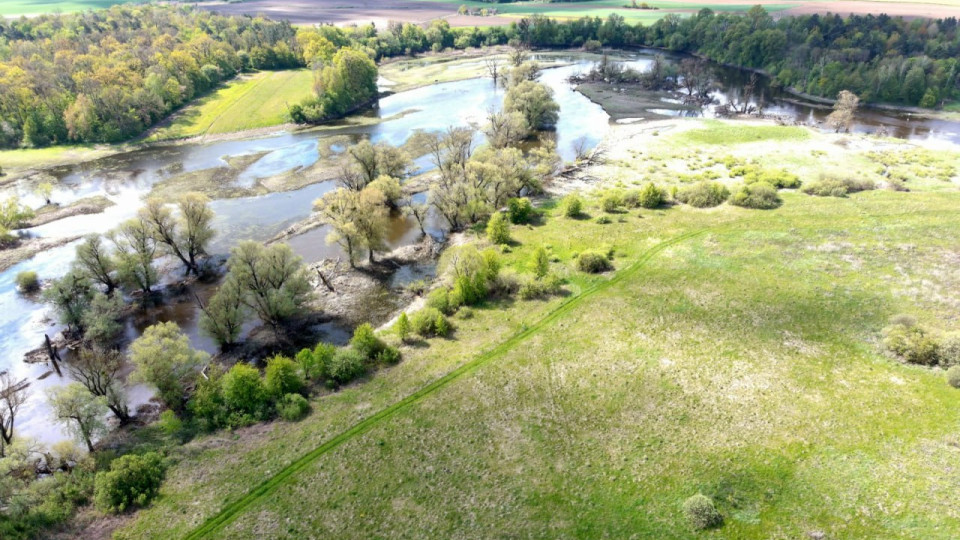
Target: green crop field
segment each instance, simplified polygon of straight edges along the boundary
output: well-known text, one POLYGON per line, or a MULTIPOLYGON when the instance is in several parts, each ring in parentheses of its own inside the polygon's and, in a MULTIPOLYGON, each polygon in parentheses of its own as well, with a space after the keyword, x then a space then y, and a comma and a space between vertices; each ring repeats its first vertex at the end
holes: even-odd
MULTIPOLYGON (((608 214, 608 223, 598 222, 602 190, 640 178, 626 173, 656 161, 659 149, 691 154, 690 138, 722 130, 723 124, 707 123, 673 134, 667 122, 614 136, 602 187, 588 198, 587 218, 569 219, 547 198, 542 223, 511 228, 515 244, 503 255, 508 272, 527 273, 534 248, 548 246, 556 273, 568 278, 567 295, 544 301, 501 300, 454 319, 455 335, 403 347, 404 362, 361 383, 314 400, 314 414, 297 424, 276 423, 201 438, 172 452, 173 466, 158 500, 119 532, 118 538, 489 538, 492 531, 509 531, 510 537, 589 538, 951 538, 960 534, 960 511, 953 500, 960 473, 955 465, 960 392, 946 385, 942 372, 902 364, 884 355, 878 337, 892 315, 908 312, 930 327, 947 328, 958 307, 955 257, 960 248, 960 194, 940 180, 914 184, 912 193, 877 190, 831 199, 784 191, 782 208, 759 212, 728 206, 703 211, 685 207, 608 214), (712 496, 726 520, 721 529, 695 534, 682 518, 681 502, 697 492, 712 496), (596 278, 572 270, 575 254, 600 246, 614 251, 614 273, 596 278), (631 180, 615 181, 614 168, 631 180)), ((740 143, 729 141, 722 149, 741 158, 753 151, 766 166, 781 162, 788 153, 822 152, 817 162, 865 165, 869 155, 834 143, 840 136, 798 135, 795 128, 735 125, 740 143)))
POLYGON ((312 94, 312 75, 311 70, 292 70, 288 71, 261 72, 232 81, 216 91, 193 102, 171 118, 168 125, 164 125, 150 134, 148 140, 160 140, 226 133, 279 125, 287 122, 286 114, 288 106, 297 103, 312 94))
POLYGON ((85 10, 105 8, 126 2, 126 0, 3 0, 0 4, 0 15, 7 16, 32 15, 45 13, 62 12, 72 12, 85 10))

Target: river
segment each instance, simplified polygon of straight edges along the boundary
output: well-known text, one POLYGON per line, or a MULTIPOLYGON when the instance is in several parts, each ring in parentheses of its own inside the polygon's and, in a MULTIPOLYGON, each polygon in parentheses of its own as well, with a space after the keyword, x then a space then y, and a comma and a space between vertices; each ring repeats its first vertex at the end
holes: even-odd
MULTIPOLYGON (((225 166, 225 158, 248 155, 261 155, 244 168, 236 182, 250 186, 259 179, 310 166, 323 158, 318 149, 326 138, 345 135, 400 145, 416 130, 441 131, 452 125, 481 127, 489 110, 500 106, 504 91, 485 78, 431 85, 385 97, 373 113, 382 120, 374 125, 276 134, 260 138, 200 144, 153 145, 79 164, 57 167, 50 171, 59 181, 51 198, 61 204, 100 194, 117 203, 101 214, 71 217, 29 230, 30 235, 61 239, 80 234, 107 232, 125 219, 134 216, 154 184, 175 174, 225 166)), ((17 377, 31 380, 30 397, 17 418, 16 434, 48 444, 67 437, 52 420, 43 389, 66 382, 43 365, 24 363, 23 354, 41 344, 44 332, 53 335, 60 329, 50 318, 48 307, 16 292, 14 277, 23 270, 36 271, 42 280, 63 276, 73 260, 76 242, 44 252, 0 274, 0 370, 9 370, 17 377)), ((335 187, 333 182, 321 182, 290 192, 212 201, 217 235, 211 244, 213 253, 224 254, 240 239, 266 240, 310 215, 313 201, 335 187)), ((597 56, 572 53, 550 53, 545 59, 567 62, 564 66, 544 70, 540 80, 552 88, 561 110, 555 135, 558 150, 565 161, 574 158, 573 142, 584 137, 592 148, 605 135, 610 119, 601 107, 574 90, 567 80, 572 74, 588 70, 597 56)), ((862 111, 853 130, 866 133, 885 127, 891 135, 914 139, 942 139, 960 143, 960 125, 954 122, 918 119, 881 111, 862 111)), ((127 334, 131 339, 152 322, 172 320, 181 326, 196 347, 213 352, 214 344, 197 331, 198 310, 192 302, 177 302, 128 323, 127 334)), ((820 121, 829 112, 816 107, 784 102, 768 84, 762 84, 759 94, 767 104, 766 111, 810 122, 820 121)), ((339 249, 324 242, 327 231, 321 227, 290 239, 289 244, 308 262, 340 255, 339 249)), ((715 66, 720 86, 715 94, 719 102, 738 99, 744 73, 715 66)), ((419 230, 413 221, 398 217, 391 223, 390 247, 397 247, 417 241, 419 230)), ((33 207, 42 204, 25 180, 0 189, 0 199, 15 194, 33 207)), ((623 60, 636 69, 645 69, 653 60, 653 51, 623 53, 623 60)), ((148 401, 151 392, 141 385, 129 388, 132 407, 148 401)), ((443 234, 443 226, 435 215, 430 222, 431 234, 443 234)), ((331 329, 331 341, 343 340, 344 329, 331 329)), ((428 169, 428 160, 419 159, 416 164, 428 169)), ((200 290, 203 297, 213 289, 200 290)), ((695 114, 710 114, 710 109, 695 114)))

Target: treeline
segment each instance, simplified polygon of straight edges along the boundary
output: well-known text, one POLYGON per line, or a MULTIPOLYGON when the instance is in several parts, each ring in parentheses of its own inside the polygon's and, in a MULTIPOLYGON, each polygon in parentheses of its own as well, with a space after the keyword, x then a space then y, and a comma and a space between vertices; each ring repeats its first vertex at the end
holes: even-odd
POLYGON ((816 96, 834 98, 842 89, 850 90, 866 101, 899 103, 932 107, 960 97, 958 62, 960 43, 956 18, 908 20, 881 15, 854 16, 820 15, 785 17, 775 21, 762 7, 756 6, 745 15, 717 14, 708 9, 701 10, 696 16, 684 19, 672 14, 647 27, 629 25, 620 16, 612 15, 605 20, 589 17, 563 24, 537 15, 520 21, 508 29, 508 35, 534 47, 583 47, 594 41, 609 47, 650 46, 705 56, 717 62, 763 70, 771 74, 775 83, 816 96))
POLYGON ((277 69, 302 65, 293 28, 287 23, 256 18, 222 17, 201 10, 158 8, 149 6, 117 7, 106 10, 0 21, 0 147, 37 146, 69 142, 115 142, 135 136, 177 107, 245 69, 277 69))

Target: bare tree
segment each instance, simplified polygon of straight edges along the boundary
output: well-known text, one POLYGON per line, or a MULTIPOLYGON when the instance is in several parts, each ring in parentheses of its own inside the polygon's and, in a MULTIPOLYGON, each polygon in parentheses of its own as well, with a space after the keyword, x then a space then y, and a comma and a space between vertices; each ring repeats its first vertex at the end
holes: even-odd
POLYGON ((499 57, 494 56, 494 57, 487 58, 484 62, 487 72, 493 80, 494 85, 496 86, 500 75, 500 71, 501 61, 499 57))
POLYGON ((842 131, 848 132, 853 122, 855 113, 859 105, 859 97, 855 94, 846 90, 842 90, 839 94, 832 113, 827 117, 827 123, 838 133, 842 131))
POLYGON ((424 224, 430 207, 426 204, 415 203, 411 202, 410 204, 404 207, 405 214, 413 217, 417 222, 422 235, 426 235, 424 224))
POLYGON ((590 153, 589 140, 584 135, 574 140, 571 146, 575 153, 575 162, 581 162, 587 159, 590 153))
POLYGON ((15 419, 20 408, 26 400, 28 395, 27 390, 29 383, 25 380, 16 381, 9 372, 1 372, 0 377, 0 457, 5 457, 5 447, 13 442, 15 419))
POLYGON ((111 350, 103 351, 91 349, 82 349, 74 360, 68 365, 68 369, 73 377, 82 384, 95 396, 103 396, 106 400, 106 405, 122 424, 129 422, 131 418, 125 394, 121 383, 120 372, 124 364, 124 358, 119 351, 111 350))
POLYGON ((529 59, 530 55, 528 46, 524 44, 517 44, 510 52, 508 56, 510 62, 514 67, 518 67, 529 59))

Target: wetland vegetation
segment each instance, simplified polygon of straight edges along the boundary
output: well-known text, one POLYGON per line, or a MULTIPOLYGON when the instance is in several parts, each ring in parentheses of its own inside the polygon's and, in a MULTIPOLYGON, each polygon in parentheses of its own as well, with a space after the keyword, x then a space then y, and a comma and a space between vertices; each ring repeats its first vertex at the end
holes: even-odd
POLYGON ((184 107, 146 133, 152 144, 27 148, 4 151, 0 307, 0 536, 14 538, 490 537, 490 531, 550 537, 926 537, 958 534, 955 501, 960 344, 956 324, 960 141, 956 122, 864 107, 857 100, 915 103, 917 68, 935 107, 956 98, 956 21, 815 17, 772 19, 759 8, 740 16, 707 12, 642 27, 614 17, 559 22, 537 16, 502 27, 455 29, 446 24, 300 28, 259 18, 237 20, 179 7, 131 6, 8 22, 4 72, 49 93, 0 92, 11 147, 137 137, 175 108, 184 107), (151 92, 150 77, 175 81, 181 101, 159 100, 156 114, 116 128, 133 106, 107 107, 110 98, 151 92), (857 57, 861 88, 829 67, 857 57), (841 99, 833 108, 787 95, 784 88, 841 99), (239 77, 199 78, 219 58, 239 77), (72 137, 68 123, 95 118, 86 137, 72 137), (149 58, 159 51, 182 60, 183 72, 149 58), (670 50, 769 72, 760 76, 670 50), (821 41, 799 43, 800 27, 821 31, 821 41), (59 68, 73 79, 38 85, 59 68))

